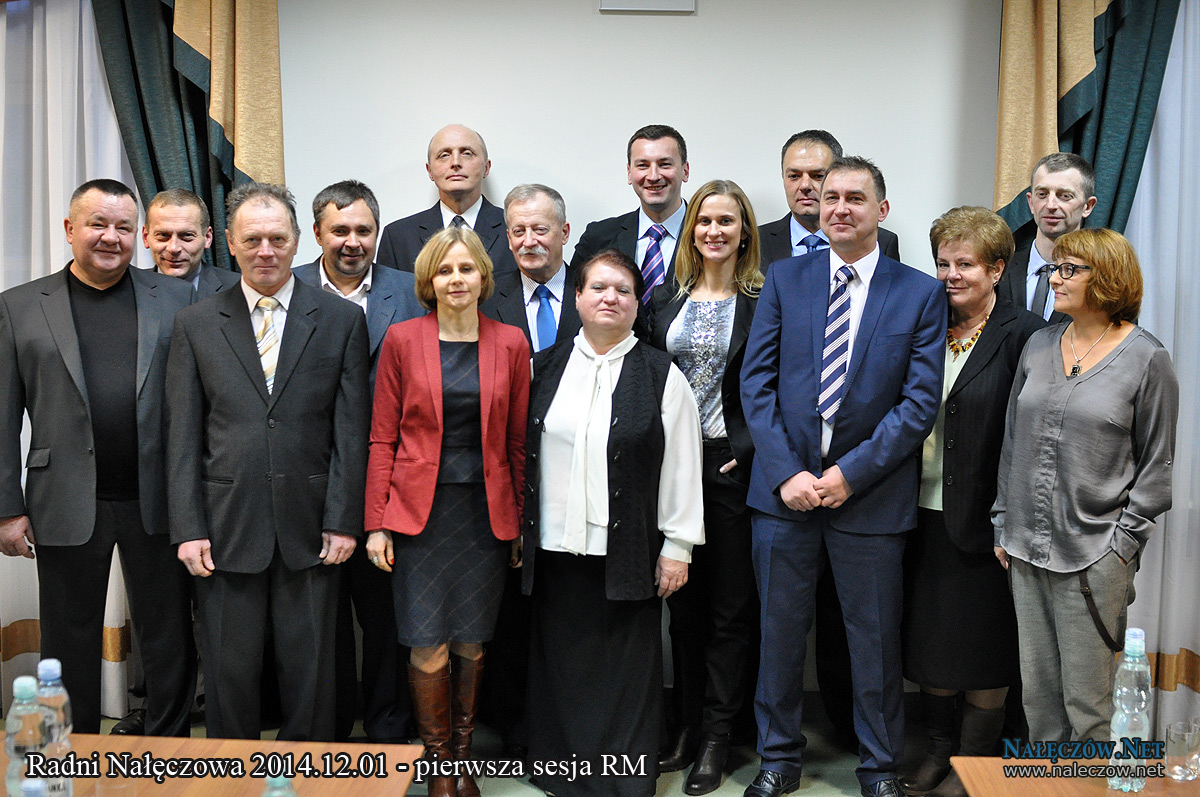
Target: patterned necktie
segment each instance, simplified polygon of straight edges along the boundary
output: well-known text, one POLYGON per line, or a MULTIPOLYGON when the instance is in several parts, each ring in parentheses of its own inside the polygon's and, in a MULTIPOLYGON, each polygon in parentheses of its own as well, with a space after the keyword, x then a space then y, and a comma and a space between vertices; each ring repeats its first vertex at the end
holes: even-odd
POLYGON ((256 343, 263 369, 268 395, 272 392, 279 350, 279 342, 273 321, 274 311, 280 306, 280 302, 271 295, 260 299, 257 303, 256 307, 261 310, 261 323, 256 332, 256 343))
POLYGON ((806 247, 806 253, 810 253, 824 247, 828 246, 828 243, 823 239, 815 234, 810 234, 802 239, 800 243, 806 247))
POLYGON ((451 226, 456 228, 460 228, 467 225, 465 219, 460 215, 455 215, 451 222, 451 226))
POLYGON ((660 243, 667 233, 665 227, 659 224, 654 224, 649 229, 647 233, 649 241, 641 267, 644 283, 643 304, 648 303, 652 289, 663 282, 665 278, 665 268, 660 243))
POLYGON ((536 324, 538 343, 538 351, 547 348, 555 342, 557 332, 553 309, 551 305, 551 295, 546 285, 538 285, 535 289, 534 294, 539 301, 536 319, 536 324))
POLYGON ((849 343, 850 331, 850 300, 847 285, 855 276, 850 266, 842 266, 835 274, 836 285, 831 295, 828 308, 822 363, 821 381, 818 408, 822 418, 830 424, 840 406, 850 353, 849 343))
POLYGON ((1031 305, 1030 306, 1030 311, 1048 320, 1048 314, 1046 312, 1046 304, 1049 293, 1049 279, 1050 269, 1048 265, 1043 265, 1038 271, 1039 275, 1031 305))

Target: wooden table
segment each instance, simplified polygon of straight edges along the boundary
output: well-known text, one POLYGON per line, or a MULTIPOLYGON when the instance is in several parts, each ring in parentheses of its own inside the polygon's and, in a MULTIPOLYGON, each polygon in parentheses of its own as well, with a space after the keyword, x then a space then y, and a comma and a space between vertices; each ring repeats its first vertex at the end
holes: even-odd
MULTIPOLYGON (((1049 766, 1053 763, 1048 760, 1007 760, 997 757, 973 757, 953 756, 950 761, 972 797, 1003 797, 1009 795, 1016 797, 1115 797, 1123 793, 1108 790, 1106 778, 1092 778, 1047 777, 1033 778, 1005 777, 1004 767, 1014 765, 1049 766)), ((1148 778, 1145 789, 1139 793, 1145 797, 1190 797, 1200 794, 1200 780, 1180 783, 1164 776, 1160 778, 1148 778)), ((1078 762, 1082 765, 1105 765, 1106 760, 1087 760, 1078 762)), ((1071 761, 1058 761, 1059 765, 1071 765, 1071 761)))
MULTIPOLYGON (((411 765, 422 753, 421 745, 344 744, 107 735, 76 734, 71 737, 74 752, 83 760, 96 751, 100 778, 80 777, 74 778, 74 797, 97 795, 150 795, 166 797, 210 795, 258 797, 266 786, 266 775, 286 774, 278 771, 283 765, 300 766, 306 761, 311 764, 311 777, 296 770, 291 780, 298 795, 369 797, 373 795, 405 795, 414 775, 411 765), (193 777, 166 774, 158 784, 153 775, 143 776, 147 752, 160 767, 172 763, 178 767, 184 759, 227 759, 227 772, 240 764, 242 776, 214 776, 211 770, 199 777, 201 767, 193 764, 193 777), (366 770, 377 770, 382 763, 387 777, 366 774, 366 770), (122 760, 130 776, 120 777, 122 760), (264 777, 251 777, 255 770, 264 777), (111 772, 119 777, 104 777, 111 772), (397 771, 398 764, 406 771, 397 771)), ((0 770, 7 767, 8 760, 0 746, 0 770)))

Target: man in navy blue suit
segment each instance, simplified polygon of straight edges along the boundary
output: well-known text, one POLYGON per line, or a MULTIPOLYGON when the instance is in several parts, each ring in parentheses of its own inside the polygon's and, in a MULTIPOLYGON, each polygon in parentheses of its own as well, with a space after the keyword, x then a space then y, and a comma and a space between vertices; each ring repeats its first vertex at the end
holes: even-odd
POLYGON ((820 219, 831 247, 775 263, 768 271, 749 338, 742 374, 743 405, 756 450, 748 501, 753 509, 753 559, 763 609, 760 675, 755 702, 761 770, 744 797, 776 797, 798 788, 806 740, 801 731, 805 639, 812 622, 815 589, 826 553, 843 606, 854 688, 854 726, 860 741, 861 764, 856 771, 864 797, 903 797, 897 774, 903 751, 903 690, 900 655, 901 565, 906 530, 915 527, 920 447, 934 425, 941 394, 947 315, 945 295, 940 282, 879 253, 878 225, 888 214, 883 176, 873 162, 851 156, 834 161, 822 182, 820 219))
MULTIPOLYGON (((407 740, 412 719, 407 682, 407 653, 401 655, 396 636, 390 578, 368 562, 365 547, 360 546, 345 564, 340 584, 335 657, 338 696, 334 735, 340 742, 348 737, 354 722, 358 678, 351 601, 362 631, 363 647, 362 674, 364 731, 371 742, 392 743, 407 740)), ((389 326, 426 313, 416 298, 414 275, 383 267, 373 262, 379 228, 379 206, 371 188, 353 179, 327 186, 313 200, 314 232, 323 254, 313 263, 293 269, 296 279, 358 304, 366 314, 370 355, 370 381, 372 392, 381 344, 389 326)))

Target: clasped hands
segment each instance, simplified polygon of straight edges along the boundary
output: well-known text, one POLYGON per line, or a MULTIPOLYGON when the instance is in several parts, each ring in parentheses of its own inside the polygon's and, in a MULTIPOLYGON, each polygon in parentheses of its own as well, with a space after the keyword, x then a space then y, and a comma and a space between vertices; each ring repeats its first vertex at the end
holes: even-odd
MULTIPOLYGON (((211 576, 215 569, 212 556, 210 539, 198 539, 181 543, 178 547, 177 557, 184 564, 191 575, 204 578, 211 576)), ((342 563, 349 559, 357 544, 356 538, 350 535, 332 531, 322 531, 322 549, 319 555, 325 565, 334 565, 342 563)))
POLYGON ((817 507, 837 508, 843 504, 854 492, 837 465, 832 465, 819 479, 808 471, 802 471, 789 478, 780 486, 780 496, 786 506, 797 511, 808 511, 817 507))

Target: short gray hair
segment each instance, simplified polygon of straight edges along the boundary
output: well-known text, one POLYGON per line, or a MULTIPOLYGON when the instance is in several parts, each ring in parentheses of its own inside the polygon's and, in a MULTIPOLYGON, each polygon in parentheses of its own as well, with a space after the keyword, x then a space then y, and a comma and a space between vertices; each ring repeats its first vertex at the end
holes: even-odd
POLYGON ((562 225, 566 223, 566 211, 565 202, 562 196, 558 191, 543 184, 522 184, 515 187, 509 192, 504 201, 505 221, 507 226, 508 219, 507 215, 510 205, 516 202, 526 202, 535 198, 540 195, 550 199, 554 207, 558 223, 562 225))
POLYGON ((286 186, 279 184, 249 182, 237 186, 227 195, 227 226, 232 228, 234 218, 241 207, 253 199, 264 204, 274 201, 283 205, 288 211, 294 236, 299 242, 300 232, 296 211, 294 195, 286 186))

